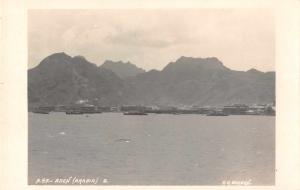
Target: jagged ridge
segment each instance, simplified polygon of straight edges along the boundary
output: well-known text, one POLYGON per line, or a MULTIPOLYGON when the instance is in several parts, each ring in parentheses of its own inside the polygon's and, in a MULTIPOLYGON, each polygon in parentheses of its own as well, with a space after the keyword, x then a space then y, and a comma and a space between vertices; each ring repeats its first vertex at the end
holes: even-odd
MULTIPOLYGON (((80 56, 71 57, 64 53, 57 53, 47 57, 36 67, 28 71, 28 99, 30 105, 34 105, 49 104, 53 105, 60 104, 70 104, 80 99, 88 99, 97 104, 106 105, 136 104, 153 105, 221 105, 235 103, 271 103, 275 98, 275 72, 269 72, 265 73, 254 69, 245 72, 232 70, 224 66, 222 62, 216 58, 199 58, 181 57, 174 62, 169 63, 162 71, 153 70, 146 72, 140 69, 131 76, 121 76, 103 66, 98 67, 94 64, 87 61, 84 57, 80 56)), ((115 66, 116 68, 126 66, 137 67, 130 63, 118 62, 115 66)), ((111 64, 115 64, 112 62, 108 62, 103 65, 111 64)))

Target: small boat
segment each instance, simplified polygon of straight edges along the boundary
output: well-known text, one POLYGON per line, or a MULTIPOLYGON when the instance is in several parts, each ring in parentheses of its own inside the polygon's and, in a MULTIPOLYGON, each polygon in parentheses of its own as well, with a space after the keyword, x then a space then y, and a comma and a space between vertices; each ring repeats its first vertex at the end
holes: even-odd
POLYGON ((78 115, 79 114, 83 114, 83 112, 79 111, 71 110, 73 111, 66 111, 65 113, 69 115, 74 114, 78 115))
POLYGON ((33 113, 42 114, 49 114, 51 112, 48 111, 40 110, 37 110, 33 111, 33 113))
POLYGON ((97 114, 102 113, 102 111, 83 111, 84 114, 97 114))
POLYGON ((229 115, 222 112, 211 112, 213 113, 209 113, 205 116, 229 116, 229 115))
POLYGON ((139 111, 128 111, 130 112, 125 112, 122 114, 127 115, 149 115, 147 113, 139 111))

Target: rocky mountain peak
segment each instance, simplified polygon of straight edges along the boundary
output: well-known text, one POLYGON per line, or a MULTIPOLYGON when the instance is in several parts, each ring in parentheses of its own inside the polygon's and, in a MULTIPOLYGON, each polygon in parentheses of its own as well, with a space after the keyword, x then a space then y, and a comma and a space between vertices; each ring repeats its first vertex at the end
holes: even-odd
POLYGON ((169 63, 163 70, 164 71, 171 71, 182 70, 180 71, 186 70, 190 70, 191 72, 197 70, 217 70, 221 69, 221 70, 225 69, 229 69, 225 67, 222 62, 215 57, 202 58, 198 58, 181 56, 181 57, 174 62, 169 63))
POLYGON ((108 69, 112 71, 121 78, 132 77, 144 72, 146 71, 142 69, 137 67, 137 66, 133 64, 128 61, 129 62, 117 61, 116 62, 109 60, 107 60, 99 67, 102 68, 108 69))
POLYGON ((252 68, 248 70, 247 73, 258 74, 264 73, 256 69, 252 68))

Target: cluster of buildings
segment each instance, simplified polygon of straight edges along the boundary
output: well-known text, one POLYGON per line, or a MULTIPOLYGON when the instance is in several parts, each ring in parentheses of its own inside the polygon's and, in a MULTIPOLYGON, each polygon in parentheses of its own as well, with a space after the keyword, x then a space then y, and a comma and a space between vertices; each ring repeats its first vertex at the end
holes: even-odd
POLYGON ((38 113, 61 112, 65 112, 68 114, 78 114, 91 113, 114 112, 119 112, 128 113, 132 112, 137 113, 145 113, 168 114, 203 114, 207 115, 210 114, 231 115, 275 115, 275 104, 256 104, 252 105, 240 104, 236 104, 216 107, 210 106, 203 107, 197 106, 184 106, 180 107, 170 106, 149 106, 133 105, 111 106, 98 106, 85 103, 83 104, 77 104, 66 106, 67 105, 47 106, 40 106, 31 110, 32 111, 38 113))
POLYGON ((162 107, 152 106, 141 106, 133 105, 125 106, 121 106, 120 109, 121 112, 136 111, 151 113, 164 114, 162 113, 169 114, 204 114, 219 113, 225 115, 275 115, 275 106, 271 104, 248 105, 244 104, 232 104, 234 105, 230 105, 218 107, 206 106, 208 107, 190 106, 179 107, 167 106, 162 107))

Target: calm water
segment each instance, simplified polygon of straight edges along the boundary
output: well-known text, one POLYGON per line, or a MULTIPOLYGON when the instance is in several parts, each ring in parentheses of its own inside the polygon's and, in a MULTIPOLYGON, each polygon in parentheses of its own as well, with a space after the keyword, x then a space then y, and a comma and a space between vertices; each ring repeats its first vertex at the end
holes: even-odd
POLYGON ((275 172, 275 117, 263 116, 237 116, 219 117, 195 115, 167 115, 162 114, 143 116, 125 116, 119 113, 107 113, 91 115, 67 115, 63 113, 52 113, 48 115, 29 113, 29 184, 34 184, 37 178, 45 177, 50 178, 67 177, 100 178, 98 185, 103 185, 103 179, 107 180, 104 185, 221 185, 223 180, 236 180, 251 181, 253 185, 273 185, 275 172))

